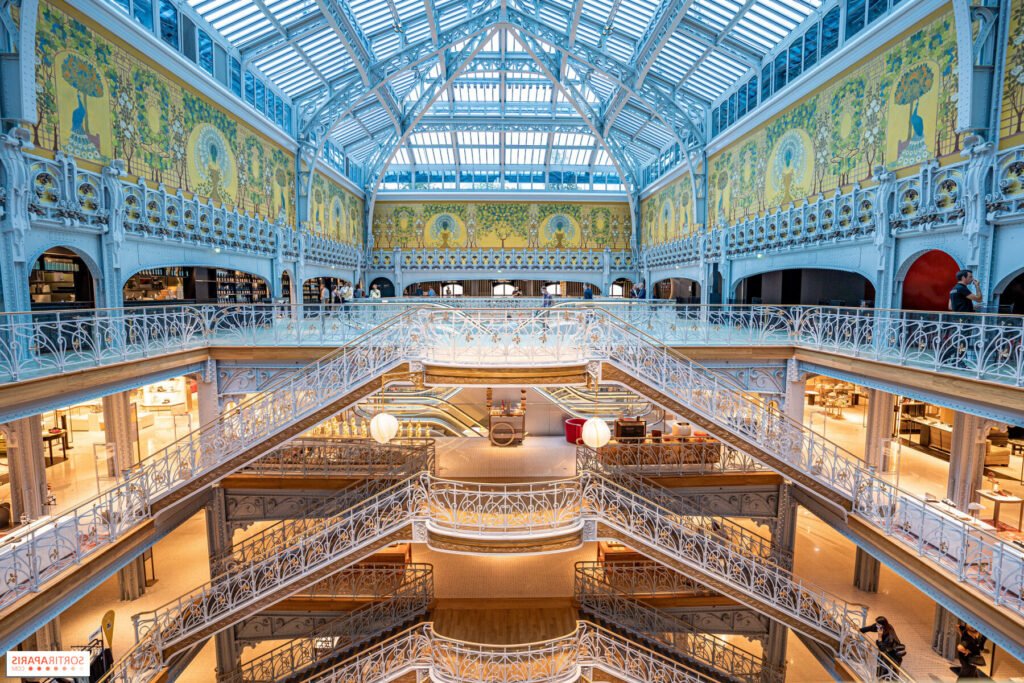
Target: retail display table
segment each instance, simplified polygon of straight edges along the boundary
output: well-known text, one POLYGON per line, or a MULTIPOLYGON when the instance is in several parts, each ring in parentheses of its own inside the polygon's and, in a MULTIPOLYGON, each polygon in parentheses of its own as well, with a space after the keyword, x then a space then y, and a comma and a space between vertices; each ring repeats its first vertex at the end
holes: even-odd
POLYGON ((1002 504, 1016 504, 1020 506, 1018 520, 1017 531, 1024 530, 1024 498, 1010 494, 1004 491, 997 491, 980 489, 976 491, 983 499, 992 501, 993 505, 993 519, 998 527, 1000 508, 1002 504))

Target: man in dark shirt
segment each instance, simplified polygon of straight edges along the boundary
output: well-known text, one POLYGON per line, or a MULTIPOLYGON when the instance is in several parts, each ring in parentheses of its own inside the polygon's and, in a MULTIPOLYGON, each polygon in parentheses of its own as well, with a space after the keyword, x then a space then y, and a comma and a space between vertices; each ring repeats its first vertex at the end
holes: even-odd
POLYGON ((983 298, 981 292, 981 283, 973 278, 973 273, 969 270, 961 270, 956 275, 957 283, 950 292, 949 297, 949 310, 955 312, 974 312, 974 302, 980 303, 983 298), (973 283, 975 287, 973 294, 969 287, 973 283))

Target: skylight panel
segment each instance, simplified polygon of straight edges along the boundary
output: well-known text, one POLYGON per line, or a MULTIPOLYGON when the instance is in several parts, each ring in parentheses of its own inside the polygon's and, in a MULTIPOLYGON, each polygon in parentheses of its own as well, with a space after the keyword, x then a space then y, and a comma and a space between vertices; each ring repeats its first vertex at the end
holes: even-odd
POLYGON ((408 166, 413 164, 409 156, 408 151, 405 147, 401 147, 396 149, 391 161, 392 165, 408 166))
POLYGON ((566 32, 568 29, 568 24, 566 20, 566 13, 558 10, 552 5, 548 3, 543 3, 540 8, 540 16, 541 20, 549 24, 557 31, 566 32))
POLYGON ((546 146, 548 134, 544 132, 532 131, 511 131, 506 134, 506 144, 509 145, 526 147, 527 146, 546 146))
POLYGON ((515 147, 506 147, 506 164, 531 166, 543 164, 546 149, 534 147, 529 148, 515 147))

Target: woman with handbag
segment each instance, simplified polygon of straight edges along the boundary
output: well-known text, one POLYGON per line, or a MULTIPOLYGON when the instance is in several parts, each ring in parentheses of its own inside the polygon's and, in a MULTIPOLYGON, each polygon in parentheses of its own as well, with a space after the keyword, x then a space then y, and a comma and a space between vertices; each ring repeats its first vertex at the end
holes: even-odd
POLYGON ((878 616, 873 624, 860 628, 861 633, 873 632, 879 634, 876 644, 880 653, 877 674, 880 680, 897 680, 890 662, 900 667, 906 654, 906 648, 898 638, 894 628, 884 616, 878 616))

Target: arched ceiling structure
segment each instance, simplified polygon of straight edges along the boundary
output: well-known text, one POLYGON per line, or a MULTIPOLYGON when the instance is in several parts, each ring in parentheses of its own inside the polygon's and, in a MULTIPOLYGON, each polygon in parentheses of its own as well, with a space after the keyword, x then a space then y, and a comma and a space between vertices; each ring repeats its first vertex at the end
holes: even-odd
POLYGON ((455 172, 485 179, 495 172, 529 190, 534 179, 573 170, 617 180, 636 192, 640 170, 674 145, 693 150, 704 145, 708 106, 723 93, 755 73, 764 58, 819 6, 821 0, 189 0, 192 8, 237 47, 246 65, 257 69, 293 100, 300 140, 327 141, 365 171, 366 190, 374 194, 386 173, 431 174, 442 183, 455 172))

